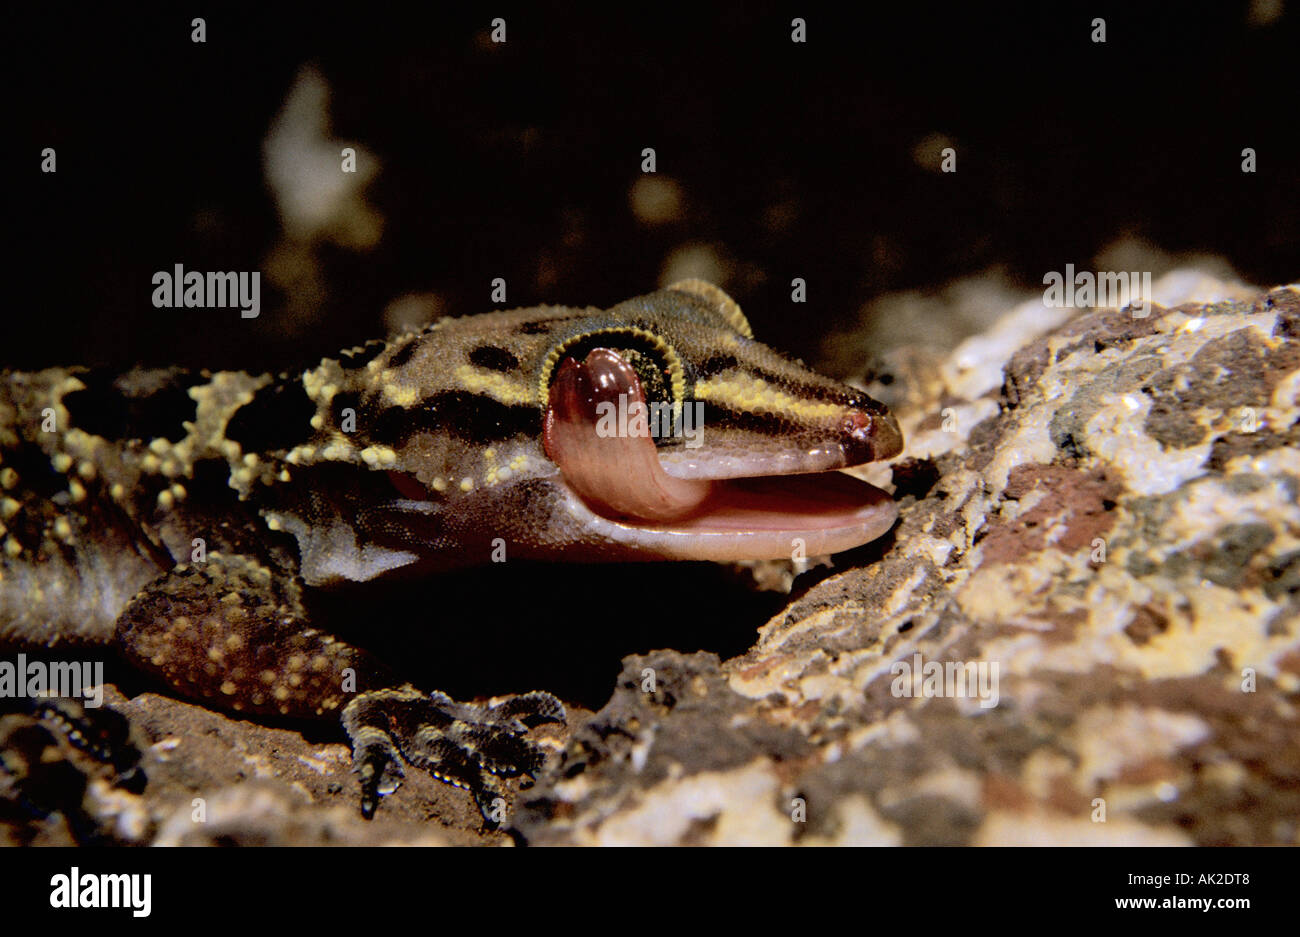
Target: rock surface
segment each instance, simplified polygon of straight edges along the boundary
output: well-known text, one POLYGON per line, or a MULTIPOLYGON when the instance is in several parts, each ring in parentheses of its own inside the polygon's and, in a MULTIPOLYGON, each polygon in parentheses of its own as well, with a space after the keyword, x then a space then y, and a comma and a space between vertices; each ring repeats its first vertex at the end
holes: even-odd
POLYGON ((893 472, 902 519, 878 560, 824 580, 763 627, 752 650, 734 660, 670 652, 628 659, 613 700, 572 737, 558 770, 525 797, 518 826, 535 843, 1205 844, 1296 843, 1300 836, 1300 387, 1300 291, 1293 287, 1234 301, 1156 308, 1144 319, 1116 310, 1084 311, 1009 355, 1000 387, 980 379, 980 366, 1013 342, 967 342, 944 362, 919 360, 895 382, 910 395, 897 402, 909 445, 893 472))
MULTIPOLYGON (((669 650, 628 658, 609 702, 593 716, 577 710, 565 736, 553 768, 517 796, 513 836, 532 844, 1105 844, 1300 843, 1300 291, 1291 288, 1154 309, 1144 319, 1115 309, 1040 316, 1024 307, 943 357, 912 349, 893 355, 893 381, 880 391, 900 415, 909 445, 901 458, 863 474, 893 487, 902 510, 899 525, 884 541, 835 559, 837 568, 760 629, 752 649, 734 660, 669 650)), ((509 843, 506 833, 483 834, 469 796, 411 772, 370 824, 359 819, 346 748, 330 736, 318 743, 293 730, 230 719, 154 693, 128 699, 111 691, 109 701, 142 735, 149 785, 137 795, 90 777, 85 808, 117 841, 145 843, 509 843)), ((0 826, 13 841, 68 842, 68 826, 56 815, 38 824, 0 826)))

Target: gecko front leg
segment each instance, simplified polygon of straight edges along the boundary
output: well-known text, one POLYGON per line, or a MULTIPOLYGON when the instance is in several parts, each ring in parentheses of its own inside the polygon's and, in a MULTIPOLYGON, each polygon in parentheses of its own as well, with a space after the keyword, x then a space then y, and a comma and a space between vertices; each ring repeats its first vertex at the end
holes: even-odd
POLYGON ((402 776, 402 761, 472 793, 489 827, 496 827, 497 799, 505 794, 499 779, 532 773, 542 764, 542 752, 523 736, 533 724, 565 720, 564 706, 548 693, 528 693, 491 706, 458 703, 441 693, 426 694, 403 682, 366 652, 309 625, 299 583, 245 554, 211 553, 204 564, 177 567, 138 594, 118 620, 117 636, 124 654, 139 668, 152 673, 180 693, 230 710, 311 719, 338 712, 353 747, 354 769, 360 777, 362 814, 371 818, 381 796, 395 790, 402 776))

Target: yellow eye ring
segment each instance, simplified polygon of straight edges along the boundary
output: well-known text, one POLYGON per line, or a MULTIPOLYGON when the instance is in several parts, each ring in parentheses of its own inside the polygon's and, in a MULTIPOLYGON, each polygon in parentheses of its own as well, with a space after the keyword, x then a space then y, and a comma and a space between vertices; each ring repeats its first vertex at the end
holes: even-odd
POLYGON ((597 336, 609 335, 614 337, 629 336, 645 343, 661 356, 668 372, 674 408, 680 407, 684 402, 686 390, 686 378, 680 357, 672 346, 656 333, 634 326, 611 326, 571 336, 552 348, 543 363, 538 388, 538 404, 543 410, 548 406, 550 385, 554 371, 568 350, 579 343, 597 336))

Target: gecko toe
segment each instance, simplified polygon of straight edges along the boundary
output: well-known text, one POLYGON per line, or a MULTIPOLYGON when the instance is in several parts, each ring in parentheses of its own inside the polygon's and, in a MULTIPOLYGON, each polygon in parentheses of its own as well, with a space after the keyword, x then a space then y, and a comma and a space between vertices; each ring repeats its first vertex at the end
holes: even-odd
POLYGON ((504 718, 518 718, 530 727, 545 723, 566 723, 567 713, 562 703, 552 694, 542 691, 535 691, 513 697, 493 707, 491 711, 504 718))

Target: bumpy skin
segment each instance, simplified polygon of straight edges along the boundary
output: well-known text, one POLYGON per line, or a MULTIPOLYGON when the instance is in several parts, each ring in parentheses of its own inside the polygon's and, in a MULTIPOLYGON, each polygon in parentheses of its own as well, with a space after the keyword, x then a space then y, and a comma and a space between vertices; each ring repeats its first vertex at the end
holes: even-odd
MULTIPOLYGON (((231 372, 137 371, 116 378, 76 368, 0 374, 0 648, 107 643, 181 694, 232 710, 297 717, 342 716, 362 781, 362 808, 368 815, 407 762, 473 791, 486 816, 501 791, 495 778, 533 770, 541 757, 521 736, 531 723, 564 720, 563 706, 547 693, 526 694, 491 710, 405 688, 362 650, 311 627, 304 590, 487 562, 499 537, 515 556, 582 560, 678 558, 596 530, 545 453, 540 437, 549 386, 560 363, 597 347, 612 348, 635 366, 649 398, 706 404, 710 450, 719 465, 742 468, 775 453, 819 453, 793 470, 829 469, 895 454, 902 442, 886 409, 863 394, 814 373, 754 341, 737 304, 711 284, 690 281, 607 310, 541 307, 438 322, 420 333, 357 347, 300 374, 258 375, 231 372)), ((677 439, 660 440, 664 460, 693 457, 677 439)))

